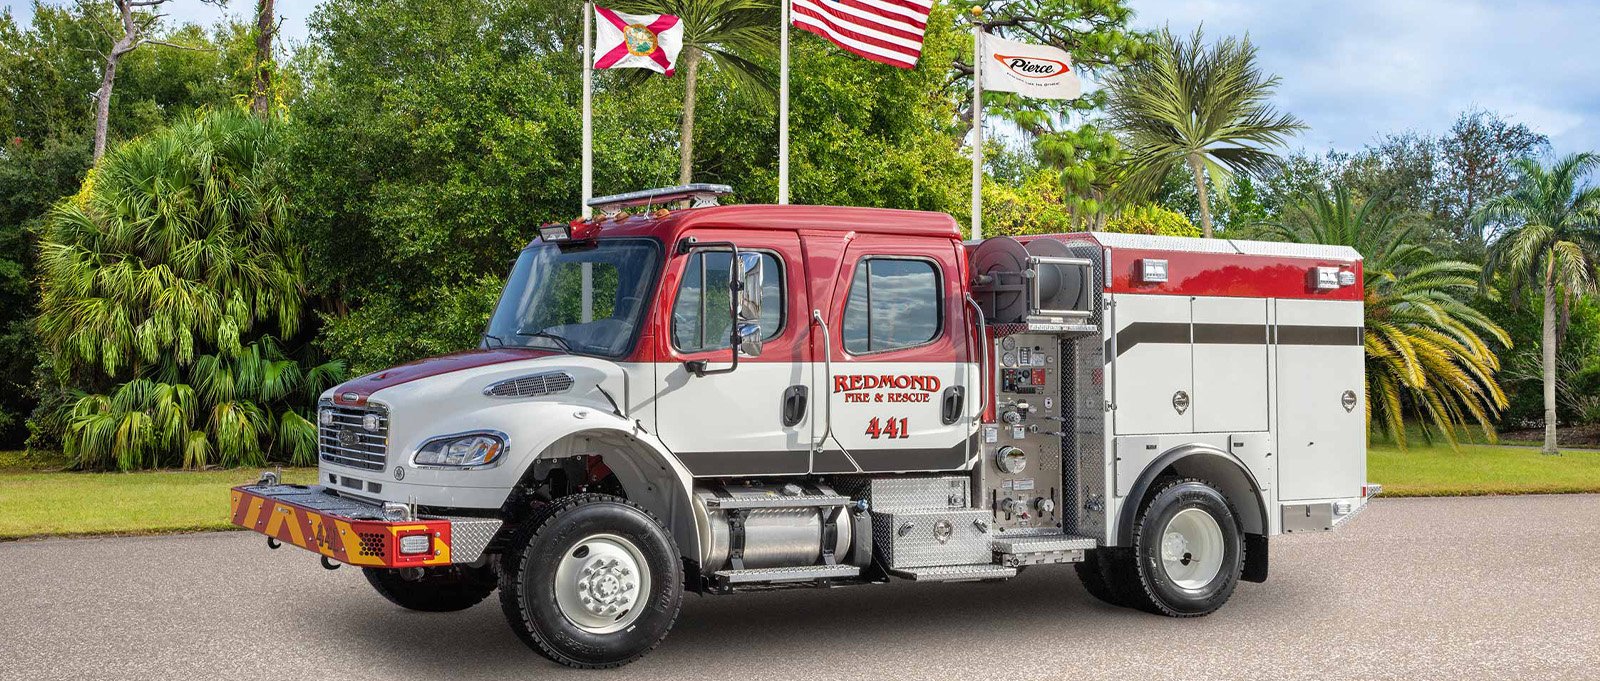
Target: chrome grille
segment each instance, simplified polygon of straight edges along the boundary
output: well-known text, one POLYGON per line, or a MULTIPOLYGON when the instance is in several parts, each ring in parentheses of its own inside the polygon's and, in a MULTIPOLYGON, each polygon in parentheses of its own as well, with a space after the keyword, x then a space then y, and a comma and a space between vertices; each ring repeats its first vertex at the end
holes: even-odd
POLYGON ((563 393, 572 387, 574 380, 572 376, 564 372, 546 372, 505 380, 492 384, 484 390, 485 395, 500 397, 532 397, 563 393))
POLYGON ((377 406, 357 407, 336 406, 324 401, 319 409, 333 414, 331 424, 323 426, 319 412, 318 425, 318 447, 321 460, 332 464, 367 470, 380 471, 386 467, 387 440, 389 429, 389 417, 386 409, 377 406), (378 416, 378 429, 371 431, 363 428, 363 420, 369 413, 378 416))

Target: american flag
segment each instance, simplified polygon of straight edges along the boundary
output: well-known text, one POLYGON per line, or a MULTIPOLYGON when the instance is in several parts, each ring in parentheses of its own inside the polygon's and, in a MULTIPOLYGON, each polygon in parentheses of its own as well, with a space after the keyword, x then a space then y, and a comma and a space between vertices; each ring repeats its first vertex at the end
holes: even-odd
POLYGON ((914 68, 920 56, 925 28, 934 0, 792 0, 792 21, 796 27, 816 34, 861 57, 901 68, 914 68))

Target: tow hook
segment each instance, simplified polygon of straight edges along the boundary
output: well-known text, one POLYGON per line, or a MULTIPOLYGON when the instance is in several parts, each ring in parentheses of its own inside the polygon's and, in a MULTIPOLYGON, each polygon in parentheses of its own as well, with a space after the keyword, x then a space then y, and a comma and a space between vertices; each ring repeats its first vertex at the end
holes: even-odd
POLYGON ((281 547, 281 543, 276 539, 272 537, 268 537, 266 540, 267 545, 270 549, 275 550, 281 547))
POLYGON ((340 564, 332 560, 326 556, 321 556, 320 559, 322 567, 327 570, 339 570, 340 564))

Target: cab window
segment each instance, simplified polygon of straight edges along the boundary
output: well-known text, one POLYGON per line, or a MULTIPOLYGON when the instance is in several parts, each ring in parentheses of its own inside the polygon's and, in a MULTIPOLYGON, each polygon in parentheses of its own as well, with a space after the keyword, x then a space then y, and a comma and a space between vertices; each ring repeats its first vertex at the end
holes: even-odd
MULTIPOLYGON (((732 330, 728 284, 730 273, 731 253, 727 251, 699 251, 690 255, 674 306, 672 328, 673 345, 679 352, 697 352, 728 348, 732 330)), ((760 323, 765 341, 775 338, 782 330, 785 303, 784 294, 784 275, 779 258, 763 251, 763 284, 760 323)))
POLYGON ((941 322, 939 304, 941 290, 938 273, 933 263, 918 259, 874 257, 861 260, 855 269, 845 312, 842 333, 845 350, 856 355, 913 347, 931 342, 938 336, 941 322))

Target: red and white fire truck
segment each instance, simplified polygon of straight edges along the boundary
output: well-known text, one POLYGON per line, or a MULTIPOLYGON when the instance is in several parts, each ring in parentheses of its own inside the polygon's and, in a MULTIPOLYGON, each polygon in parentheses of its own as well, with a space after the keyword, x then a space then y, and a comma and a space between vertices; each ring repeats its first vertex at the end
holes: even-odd
POLYGON ((693 185, 596 199, 599 218, 544 226, 516 262, 479 348, 380 371, 339 385, 320 400, 318 486, 282 485, 274 474, 232 491, 232 522, 320 554, 325 566, 357 565, 380 595, 405 608, 435 612, 467 609, 497 590, 510 625, 534 650, 571 667, 608 667, 636 660, 658 645, 676 620, 683 590, 715 594, 781 587, 1006 579, 1034 566, 1073 564, 1089 593, 1108 602, 1173 617, 1201 616, 1219 609, 1240 582, 1266 580, 1269 536, 1334 528, 1354 515, 1378 489, 1365 481, 1361 259, 1346 247, 1076 232, 965 243, 951 216, 929 212, 825 206, 715 205, 725 186, 693 185))

